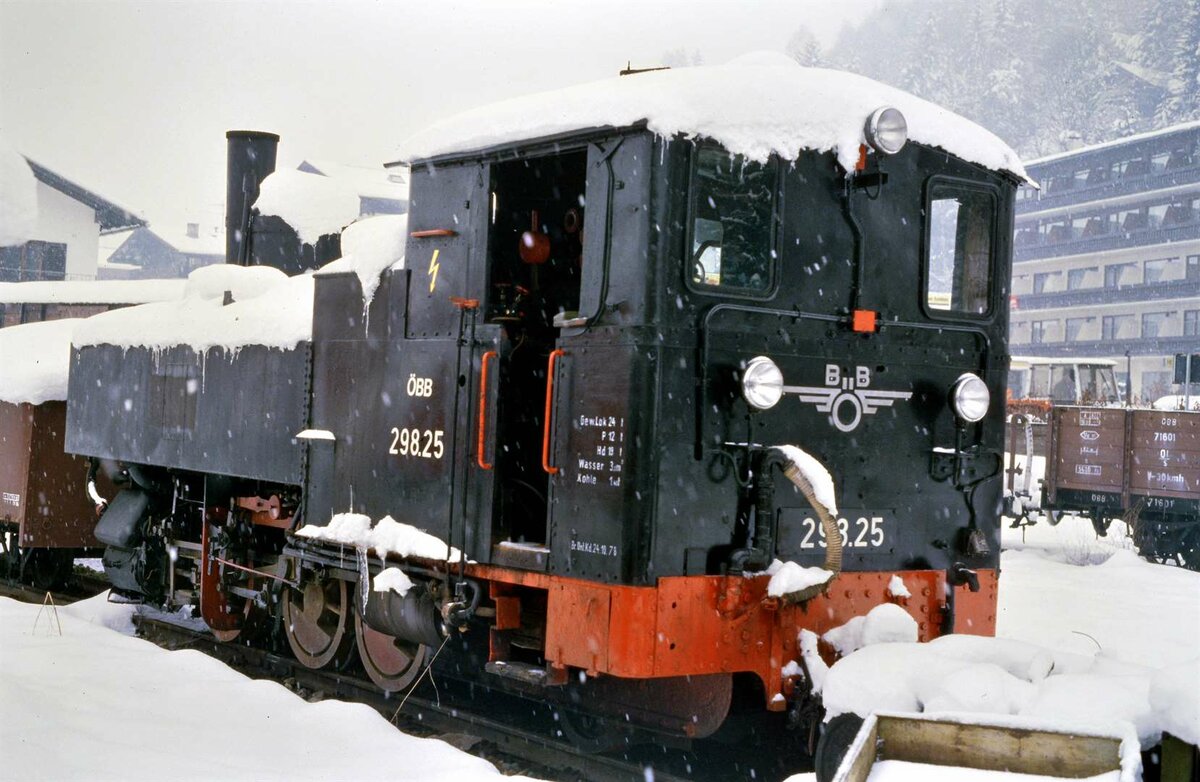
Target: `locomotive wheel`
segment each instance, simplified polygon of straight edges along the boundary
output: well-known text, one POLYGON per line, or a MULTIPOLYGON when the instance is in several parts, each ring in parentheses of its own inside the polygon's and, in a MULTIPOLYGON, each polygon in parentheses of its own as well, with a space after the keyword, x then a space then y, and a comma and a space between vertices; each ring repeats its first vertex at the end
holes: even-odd
POLYGON ((826 724, 819 740, 814 758, 814 768, 818 782, 831 782, 863 723, 863 719, 851 712, 836 716, 826 724))
POLYGON ((353 625, 350 620, 352 590, 345 581, 337 579, 318 579, 311 579, 299 589, 289 588, 285 591, 283 603, 283 621, 286 638, 295 656, 302 664, 311 669, 319 669, 331 665, 341 670, 353 657, 353 625))
POLYGON ((563 738, 577 751, 586 754, 596 754, 616 748, 621 744, 624 734, 614 723, 598 715, 561 708, 557 710, 558 726, 563 738))
POLYGON ((360 613, 355 611, 355 637, 360 660, 370 679, 382 690, 389 693, 404 689, 411 685, 420 674, 429 655, 429 646, 401 640, 375 630, 364 622, 360 613))

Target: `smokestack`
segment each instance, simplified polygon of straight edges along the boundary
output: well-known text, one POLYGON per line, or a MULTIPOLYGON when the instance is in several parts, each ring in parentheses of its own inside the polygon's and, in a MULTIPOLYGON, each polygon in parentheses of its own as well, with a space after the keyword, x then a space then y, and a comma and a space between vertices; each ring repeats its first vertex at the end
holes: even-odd
POLYGON ((258 196, 261 182, 275 170, 277 148, 280 137, 273 133, 254 131, 230 131, 226 133, 227 143, 226 262, 249 265, 248 228, 250 220, 250 208, 258 196))

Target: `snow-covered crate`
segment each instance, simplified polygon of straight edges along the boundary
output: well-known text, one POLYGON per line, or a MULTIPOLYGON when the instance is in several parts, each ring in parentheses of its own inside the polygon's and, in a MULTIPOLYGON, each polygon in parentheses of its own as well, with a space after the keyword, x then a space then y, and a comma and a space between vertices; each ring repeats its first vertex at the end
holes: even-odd
MULTIPOLYGON (((834 777, 834 782, 866 782, 877 762, 894 761, 966 769, 1037 775, 1044 777, 1071 779, 1096 777, 1122 779, 1122 744, 1129 739, 1116 733, 1092 732, 1069 733, 1019 721, 956 719, 948 716, 941 719, 912 714, 879 713, 870 715, 864 722, 834 777)), ((1130 743, 1134 748, 1124 765, 1140 765, 1135 735, 1130 743)))
POLYGON ((95 345, 72 348, 66 446, 67 452, 109 459, 282 483, 301 483, 303 445, 293 438, 308 425, 309 342, 301 342, 297 348, 285 350, 253 344, 236 349, 214 348, 201 352, 185 345, 164 349, 95 345))

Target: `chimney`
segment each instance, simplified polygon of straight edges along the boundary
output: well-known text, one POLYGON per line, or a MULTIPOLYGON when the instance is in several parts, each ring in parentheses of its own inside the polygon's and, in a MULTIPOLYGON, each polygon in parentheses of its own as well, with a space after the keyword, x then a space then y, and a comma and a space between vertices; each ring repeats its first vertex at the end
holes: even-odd
POLYGON ((256 131, 230 131, 226 133, 227 143, 226 256, 226 262, 249 266, 250 260, 248 233, 251 206, 258 197, 261 182, 275 170, 277 149, 280 136, 276 134, 256 131))
POLYGON ((186 234, 188 238, 199 238, 199 223, 187 223, 186 234))

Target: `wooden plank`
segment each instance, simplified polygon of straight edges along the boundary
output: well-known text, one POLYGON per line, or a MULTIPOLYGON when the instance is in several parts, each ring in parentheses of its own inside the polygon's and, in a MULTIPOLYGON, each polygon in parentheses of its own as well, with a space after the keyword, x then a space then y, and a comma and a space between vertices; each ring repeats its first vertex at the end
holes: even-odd
POLYGON ((878 758, 945 766, 971 768, 1070 778, 1084 778, 1120 769, 1120 738, 1085 736, 1019 728, 945 722, 880 715, 878 719, 879 743, 878 758))
POLYGON ((866 782, 870 774, 876 758, 876 747, 878 739, 878 718, 873 715, 867 719, 859 733, 859 739, 866 731, 866 739, 861 741, 856 740, 856 745, 851 747, 851 751, 858 750, 846 774, 837 776, 834 782, 866 782))

